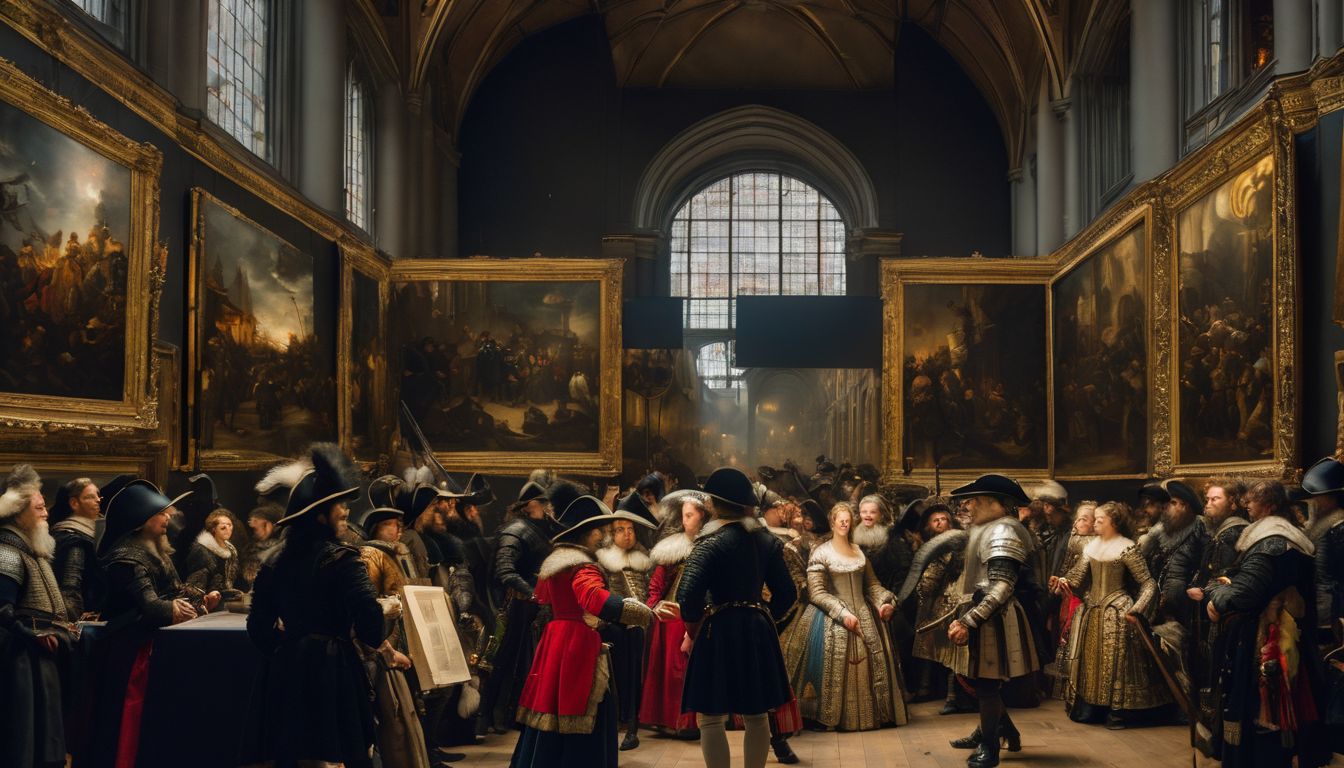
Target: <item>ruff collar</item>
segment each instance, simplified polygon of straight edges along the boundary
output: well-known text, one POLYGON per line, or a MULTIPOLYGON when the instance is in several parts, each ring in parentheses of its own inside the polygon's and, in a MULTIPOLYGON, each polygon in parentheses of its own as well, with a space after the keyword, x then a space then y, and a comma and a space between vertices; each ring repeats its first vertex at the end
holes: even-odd
POLYGON ((652 568, 653 562, 641 546, 637 544, 635 548, 628 550, 623 550, 613 545, 597 550, 597 559, 599 563, 608 573, 616 574, 626 570, 633 570, 639 572, 647 572, 652 568))
POLYGON ((1237 552, 1244 552, 1262 540, 1274 536, 1281 536, 1286 539, 1290 547, 1310 556, 1314 556, 1315 546, 1303 531, 1284 518, 1277 515, 1270 515, 1247 526, 1239 537, 1235 548, 1237 552))

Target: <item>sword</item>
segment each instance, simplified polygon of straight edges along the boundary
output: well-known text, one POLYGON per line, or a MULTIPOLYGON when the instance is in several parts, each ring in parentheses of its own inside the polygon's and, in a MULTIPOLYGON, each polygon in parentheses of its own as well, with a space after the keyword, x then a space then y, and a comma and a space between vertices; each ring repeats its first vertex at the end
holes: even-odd
POLYGON ((1126 619, 1135 626, 1136 631, 1145 647, 1149 652, 1177 703, 1187 714, 1192 721, 1196 719, 1197 713, 1192 710, 1191 702, 1185 691, 1178 683, 1167 665, 1164 657, 1153 642, 1151 626, 1145 617, 1135 614, 1126 614, 1126 619))
POLYGON ((422 431, 406 403, 401 401, 401 415, 414 437, 417 444, 413 449, 424 463, 431 465, 437 476, 446 482, 449 491, 461 494, 462 488, 451 476, 436 458, 429 442, 422 431))

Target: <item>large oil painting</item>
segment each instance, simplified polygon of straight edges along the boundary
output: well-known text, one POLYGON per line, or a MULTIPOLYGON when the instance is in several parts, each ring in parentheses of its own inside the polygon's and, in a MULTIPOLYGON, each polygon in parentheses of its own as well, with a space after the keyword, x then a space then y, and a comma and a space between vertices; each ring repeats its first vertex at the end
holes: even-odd
POLYGON ((162 156, 152 147, 131 142, 0 61, 0 404, 9 416, 78 419, 90 424, 117 424, 152 428, 158 417, 145 396, 150 384, 148 332, 162 277, 161 254, 155 251, 157 183, 162 156))
POLYGON ((1264 461, 1275 456, 1274 252, 1274 157, 1267 154, 1244 166, 1178 211, 1176 223, 1177 253, 1177 347, 1179 463, 1188 464, 1264 461))
POLYGON ((311 441, 336 439, 336 386, 329 340, 319 339, 315 315, 313 258, 200 189, 195 192, 196 231, 193 252, 195 397, 194 408, 195 445, 205 466, 257 466, 301 452, 311 441))
POLYGON ((342 243, 343 273, 342 293, 349 300, 342 302, 340 365, 344 405, 341 410, 345 418, 345 443, 353 455, 362 460, 374 460, 389 451, 393 421, 386 416, 386 397, 387 359, 385 325, 387 265, 367 246, 356 243, 342 243))
POLYGON ((942 283, 911 282, 904 284, 901 296, 900 348, 902 413, 905 427, 900 450, 916 469, 1043 469, 1047 463, 1046 287, 1042 284, 976 283, 968 276, 968 282, 942 283))
POLYGON ((1141 220, 1083 258, 1053 283, 1054 409, 1055 473, 1069 478, 1143 474, 1147 471, 1148 407, 1147 243, 1148 225, 1141 220))
POLYGON ((405 404, 444 465, 469 470, 526 471, 541 465, 610 471, 619 458, 619 262, 594 260, 473 260, 440 263, 442 270, 423 262, 393 268, 391 325, 397 368, 396 398, 405 404))

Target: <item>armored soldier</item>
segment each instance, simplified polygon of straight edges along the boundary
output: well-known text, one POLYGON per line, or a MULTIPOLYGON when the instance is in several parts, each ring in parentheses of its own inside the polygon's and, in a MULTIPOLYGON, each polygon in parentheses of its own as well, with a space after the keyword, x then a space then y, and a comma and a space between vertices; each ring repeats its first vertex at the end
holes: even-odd
POLYGON ((988 474, 953 491, 952 499, 967 499, 972 523, 967 540, 964 569, 960 581, 960 599, 947 631, 949 640, 958 647, 952 670, 972 683, 979 701, 980 725, 970 737, 952 742, 958 748, 977 747, 966 763, 973 768, 998 765, 1001 738, 1011 752, 1020 750, 1020 735, 1004 708, 1001 689, 1005 681, 1032 674, 1040 668, 1036 634, 1037 630, 1022 602, 1034 600, 1030 560, 1033 537, 1010 511, 1031 503, 1017 482, 1001 475, 988 474))

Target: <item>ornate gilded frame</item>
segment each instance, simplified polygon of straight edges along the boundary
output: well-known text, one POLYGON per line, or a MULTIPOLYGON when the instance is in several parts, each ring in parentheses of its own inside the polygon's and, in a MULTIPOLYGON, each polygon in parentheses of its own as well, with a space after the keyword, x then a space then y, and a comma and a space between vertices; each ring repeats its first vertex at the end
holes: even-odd
POLYGON ((166 481, 167 467, 152 456, 140 456, 124 454, 107 455, 99 451, 84 452, 68 452, 36 454, 7 449, 0 452, 0 466, 6 474, 12 466, 19 463, 31 464, 43 479, 44 486, 62 482, 81 476, 114 476, 120 474, 130 474, 149 480, 162 487, 166 481))
MULTIPOLYGON (((914 469, 907 475, 904 470, 904 376, 905 338, 904 292, 907 285, 918 284, 1035 285, 1042 290, 1047 319, 1049 315, 1049 282, 1055 271, 1055 260, 1046 258, 1026 259, 935 258, 931 259, 885 259, 881 262, 879 279, 883 301, 883 375, 882 398, 884 482, 912 481, 934 487, 936 478, 940 485, 960 484, 988 472, 1005 473, 1021 481, 1045 479, 1049 472, 1048 466, 1019 469, 992 468, 914 469)), ((1042 328, 1042 338, 1045 348, 1047 388, 1053 361, 1049 328, 1042 328)), ((1046 432, 1042 437, 1046 444, 1048 465, 1050 437, 1047 426, 1053 422, 1053 399, 1047 391, 1046 432)))
MULTIPOLYGON (((223 209, 235 218, 261 230, 302 252, 306 253, 244 214, 238 209, 199 187, 192 188, 191 244, 188 262, 187 305, 187 379, 185 383, 186 397, 186 449, 183 455, 183 471, 197 468, 209 470, 250 470, 268 466, 286 458, 269 452, 214 449, 201 449, 198 444, 200 433, 197 417, 198 378, 202 368, 201 288, 204 277, 203 250, 205 246, 204 209, 203 203, 207 201, 223 209)), ((337 431, 339 435, 341 417, 338 412, 337 431)), ((316 264, 319 256, 311 254, 316 264)), ((340 403, 338 392, 338 411, 340 403)))
POLYGON ((0 59, 0 100, 12 106, 130 171, 130 229, 127 249, 128 269, 126 291, 125 371, 120 401, 0 392, 0 429, 113 433, 157 428, 157 366, 149 348, 158 324, 158 308, 167 262, 167 249, 156 244, 159 230, 159 186, 163 160, 161 152, 152 145, 134 142, 93 117, 89 112, 43 86, 8 60, 0 59))
POLYGON ((620 471, 621 459, 621 311, 623 264, 618 260, 596 259, 504 259, 473 258, 448 260, 401 260, 391 264, 391 283, 456 281, 533 282, 597 282, 600 287, 599 353, 600 357, 599 390, 598 449, 594 452, 520 452, 498 451, 438 452, 437 458, 447 469, 507 475, 523 475, 539 467, 569 472, 609 475, 620 471))
POLYGON ((1051 349, 1049 379, 1051 418, 1049 429, 1050 476, 1068 480, 1134 479, 1148 477, 1156 460, 1170 466, 1170 442, 1164 430, 1156 428, 1159 423, 1165 427, 1169 422, 1169 398, 1158 395, 1169 391, 1170 327, 1162 325, 1170 309, 1167 303, 1169 288, 1167 220, 1161 213, 1161 191, 1155 184, 1142 186, 1082 232, 1060 252, 1055 272, 1048 282, 1047 322, 1051 349), (1127 473, 1063 475, 1056 475, 1055 395, 1056 371, 1053 352, 1055 339, 1055 286, 1065 277, 1140 225, 1145 227, 1143 260, 1146 270, 1144 321, 1147 341, 1147 403, 1148 445, 1145 473, 1127 473), (1164 318, 1161 322, 1155 319, 1159 314, 1164 318))
MULTIPOLYGON (((341 274, 339 332, 337 352, 339 412, 339 424, 342 446, 354 455, 354 426, 350 423, 354 407, 351 377, 353 352, 354 310, 353 304, 355 276, 356 272, 376 282, 379 295, 379 330, 377 344, 383 353, 372 377, 374 384, 371 400, 375 421, 382 424, 391 424, 387 391, 389 371, 388 360, 388 331, 386 319, 390 296, 390 264, 378 255, 374 248, 363 242, 349 237, 339 240, 342 265, 341 274)), ((379 454, 377 450, 372 455, 362 454, 355 457, 361 460, 376 460, 379 454)), ((383 445, 378 448, 382 452, 390 451, 391 445, 383 445)))
POLYGON ((1298 464, 1297 432, 1299 397, 1297 330, 1299 322, 1296 249, 1297 234, 1294 195, 1295 162, 1291 132, 1278 99, 1272 96, 1212 143, 1186 159, 1162 180, 1170 246, 1165 265, 1170 271, 1166 307, 1177 308, 1179 284, 1176 275, 1180 250, 1178 219, 1183 210, 1242 171, 1268 156, 1274 159, 1272 233, 1274 248, 1271 263, 1273 305, 1271 366, 1274 370, 1273 458, 1266 460, 1193 464, 1180 461, 1180 389, 1171 383, 1179 380, 1179 361, 1174 349, 1180 319, 1174 310, 1165 322, 1154 324, 1170 335, 1166 340, 1169 405, 1167 440, 1172 459, 1168 466, 1155 461, 1154 473, 1200 476, 1230 473, 1288 478, 1298 464))

